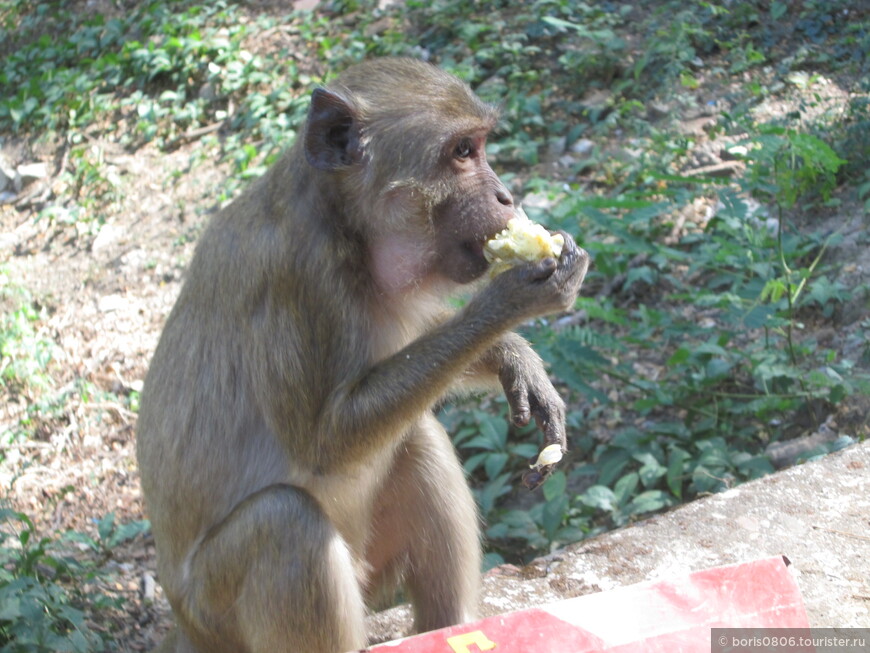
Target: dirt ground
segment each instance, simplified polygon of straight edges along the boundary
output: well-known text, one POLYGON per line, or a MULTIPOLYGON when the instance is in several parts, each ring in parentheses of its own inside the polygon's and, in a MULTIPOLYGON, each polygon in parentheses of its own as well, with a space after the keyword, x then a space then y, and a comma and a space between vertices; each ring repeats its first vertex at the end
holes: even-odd
MULTIPOLYGON (((172 174, 187 167, 189 152, 162 153, 145 147, 131 156, 110 142, 101 142, 107 157, 128 189, 113 218, 92 232, 78 232, 78 226, 35 222, 31 211, 0 206, 0 249, 9 278, 27 289, 50 314, 40 335, 57 343, 52 377, 66 394, 64 411, 40 426, 41 438, 15 443, 4 451, 5 459, 0 465, 0 481, 12 503, 32 516, 42 533, 71 529, 93 533, 97 519, 112 511, 120 523, 144 518, 135 461, 135 414, 116 400, 140 389, 164 320, 179 290, 184 267, 193 252, 193 240, 216 205, 217 188, 226 178, 226 171, 208 164, 199 165, 195 176, 172 174)), ((154 547, 141 540, 115 551, 119 582, 127 601, 128 614, 119 616, 119 650, 149 650, 166 626, 159 590, 155 604, 143 600, 142 589, 154 576, 154 547)), ((0 420, 12 424, 26 407, 13 398, 0 409, 0 420)))

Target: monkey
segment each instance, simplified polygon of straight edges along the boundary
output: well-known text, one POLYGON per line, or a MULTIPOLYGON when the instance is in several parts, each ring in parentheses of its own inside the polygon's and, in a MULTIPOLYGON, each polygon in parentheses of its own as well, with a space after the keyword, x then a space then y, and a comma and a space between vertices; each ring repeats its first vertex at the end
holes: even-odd
POLYGON ((309 112, 296 140, 268 171, 213 217, 199 238, 180 293, 165 323, 143 387, 137 430, 137 455, 143 494, 157 551, 157 572, 177 624, 158 650, 182 653, 337 653, 366 647, 365 613, 378 597, 402 587, 413 606, 416 631, 423 632, 472 619, 478 598, 481 557, 478 513, 460 462, 432 408, 451 393, 487 385, 504 389, 515 424, 538 423, 546 443, 565 447, 565 405, 529 344, 511 330, 530 319, 572 307, 590 259, 567 234, 561 256, 514 267, 485 282, 483 246, 514 214, 514 198, 486 161, 485 140, 497 122, 497 110, 480 100, 465 83, 433 65, 412 59, 386 58, 357 63, 311 93, 309 112), (464 290, 468 300, 458 310, 449 299, 464 290))

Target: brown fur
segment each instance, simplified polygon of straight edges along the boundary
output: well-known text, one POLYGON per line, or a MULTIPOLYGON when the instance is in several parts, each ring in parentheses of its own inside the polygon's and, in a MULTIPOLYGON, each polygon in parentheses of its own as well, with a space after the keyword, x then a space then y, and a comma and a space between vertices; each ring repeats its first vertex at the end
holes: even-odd
POLYGON ((160 650, 211 653, 335 653, 365 646, 364 605, 386 585, 401 578, 414 604, 417 629, 437 628, 471 618, 476 604, 480 559, 476 510, 448 438, 430 408, 454 386, 473 379, 503 384, 518 424, 536 418, 549 441, 564 444, 564 408, 532 350, 508 330, 525 319, 571 306, 589 261, 570 239, 560 260, 526 265, 501 274, 452 316, 443 302, 452 290, 481 276, 486 267, 479 246, 513 215, 510 195, 486 163, 482 146, 496 116, 459 81, 429 65, 409 60, 379 60, 349 69, 327 88, 315 91, 304 136, 259 180, 213 219, 201 238, 183 288, 154 355, 141 402, 137 454, 158 553, 158 573, 179 626, 160 650))

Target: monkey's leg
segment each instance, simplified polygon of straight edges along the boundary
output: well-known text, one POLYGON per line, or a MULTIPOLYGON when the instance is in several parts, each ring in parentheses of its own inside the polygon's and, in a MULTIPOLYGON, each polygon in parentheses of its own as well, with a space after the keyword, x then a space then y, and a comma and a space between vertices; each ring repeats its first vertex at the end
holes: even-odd
POLYGON ((212 530, 192 557, 187 575, 191 582, 185 596, 173 602, 180 623, 199 651, 211 653, 338 653, 365 647, 364 607, 355 569, 347 546, 321 511, 316 501, 303 491, 288 485, 273 485, 256 493, 237 506, 223 522, 212 530))
POLYGON ((416 425, 403 442, 380 497, 367 557, 373 569, 373 584, 388 583, 398 575, 402 576, 414 607, 416 631, 422 632, 468 621, 473 618, 477 608, 481 566, 480 539, 476 506, 449 437, 433 415, 428 414, 416 425))

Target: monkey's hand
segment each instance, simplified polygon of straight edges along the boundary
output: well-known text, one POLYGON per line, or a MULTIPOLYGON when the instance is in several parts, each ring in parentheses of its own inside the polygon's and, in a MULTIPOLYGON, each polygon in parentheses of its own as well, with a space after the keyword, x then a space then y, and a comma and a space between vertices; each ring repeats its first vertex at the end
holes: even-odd
POLYGON ((499 371, 498 376, 509 403, 513 423, 518 426, 526 426, 533 418, 544 435, 545 448, 523 477, 523 483, 530 489, 535 489, 548 477, 566 450, 565 404, 547 376, 542 361, 526 342, 517 336, 510 334, 502 342, 499 371))
POLYGON ((562 449, 559 445, 553 444, 546 447, 541 451, 535 462, 529 465, 529 470, 522 476, 522 482, 529 490, 533 490, 540 486, 547 479, 554 469, 556 464, 561 460, 563 453, 562 449))
POLYGON ((578 247, 569 234, 561 231, 557 234, 563 237, 564 244, 559 258, 547 257, 539 261, 517 265, 496 276, 482 294, 487 302, 491 301, 499 303, 499 310, 511 323, 510 328, 530 318, 572 309, 589 264, 589 256, 586 251, 578 247))

